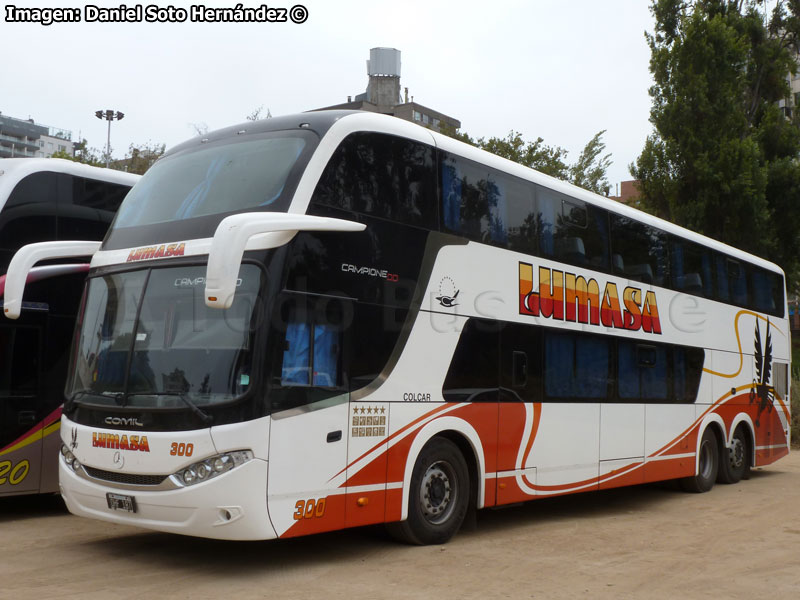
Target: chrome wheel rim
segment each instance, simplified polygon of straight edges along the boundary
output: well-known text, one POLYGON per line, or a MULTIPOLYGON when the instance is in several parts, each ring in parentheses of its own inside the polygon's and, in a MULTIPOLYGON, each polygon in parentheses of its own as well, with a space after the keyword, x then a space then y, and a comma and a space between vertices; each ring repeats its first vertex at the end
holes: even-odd
POLYGON ((734 437, 729 448, 729 457, 731 468, 738 469, 743 466, 745 458, 745 445, 741 439, 737 437, 734 437))
POLYGON ((427 521, 433 524, 441 524, 449 519, 454 509, 457 499, 456 476, 453 467, 445 461, 437 461, 428 467, 422 479, 419 494, 419 498, 423 516, 427 521))

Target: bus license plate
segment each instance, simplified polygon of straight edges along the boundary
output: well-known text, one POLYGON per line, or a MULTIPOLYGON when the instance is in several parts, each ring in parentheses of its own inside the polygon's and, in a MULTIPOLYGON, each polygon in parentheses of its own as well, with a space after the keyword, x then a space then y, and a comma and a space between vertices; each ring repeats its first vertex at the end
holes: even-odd
POLYGON ((120 510, 135 513, 136 511, 136 502, 134 497, 126 495, 107 493, 106 495, 108 508, 112 510, 120 510))

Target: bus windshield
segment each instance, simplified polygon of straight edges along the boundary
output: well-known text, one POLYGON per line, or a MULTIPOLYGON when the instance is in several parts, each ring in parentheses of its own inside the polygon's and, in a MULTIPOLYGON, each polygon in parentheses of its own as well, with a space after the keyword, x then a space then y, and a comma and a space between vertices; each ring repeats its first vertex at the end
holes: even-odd
POLYGON ((79 403, 146 408, 176 408, 194 405, 211 405, 229 401, 244 394, 250 387, 252 343, 258 294, 261 283, 261 270, 253 264, 244 264, 240 269, 235 299, 231 308, 225 311, 206 308, 203 297, 205 268, 200 266, 165 268, 103 275, 90 280, 73 360, 72 378, 67 387, 67 397, 79 403))
POLYGON ((120 208, 114 224, 115 228, 138 227, 253 209, 281 212, 287 210, 291 199, 290 190, 285 190, 290 175, 304 149, 313 145, 313 133, 306 131, 282 131, 263 135, 247 141, 209 143, 199 148, 178 153, 160 160, 152 167, 128 195, 120 208))

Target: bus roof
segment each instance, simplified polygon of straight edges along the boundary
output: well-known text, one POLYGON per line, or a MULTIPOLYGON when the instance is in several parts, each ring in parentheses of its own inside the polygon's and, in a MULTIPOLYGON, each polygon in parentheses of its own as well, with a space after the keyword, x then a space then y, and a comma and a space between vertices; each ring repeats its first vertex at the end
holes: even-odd
POLYGON ((122 185, 133 186, 142 176, 106 168, 92 166, 64 159, 50 158, 6 158, 0 160, 0 209, 2 209, 10 193, 21 180, 27 176, 39 172, 49 172, 62 173, 94 180, 122 185))
POLYGON ((249 134, 254 134, 302 128, 311 129, 322 138, 336 122, 345 116, 368 114, 361 111, 345 110, 337 110, 327 111, 323 110, 263 119, 241 123, 194 137, 168 150, 163 157, 167 157, 202 143, 212 142, 235 136, 245 131, 249 134))
POLYGON ((336 135, 337 130, 343 130, 344 135, 357 131, 378 132, 426 141, 438 148, 554 190, 622 216, 628 217, 675 235, 783 275, 783 270, 774 263, 611 199, 542 173, 491 153, 412 123, 392 116, 355 110, 321 110, 245 122, 195 137, 172 148, 164 156, 166 157, 201 144, 231 138, 245 132, 249 134, 304 128, 314 131, 322 138, 330 131, 336 135))
POLYGON ((776 264, 721 242, 640 210, 527 167, 435 132, 431 132, 437 147, 446 151, 451 151, 469 159, 475 160, 494 168, 528 180, 622 216, 628 217, 666 232, 762 267, 783 274, 783 270, 776 264))

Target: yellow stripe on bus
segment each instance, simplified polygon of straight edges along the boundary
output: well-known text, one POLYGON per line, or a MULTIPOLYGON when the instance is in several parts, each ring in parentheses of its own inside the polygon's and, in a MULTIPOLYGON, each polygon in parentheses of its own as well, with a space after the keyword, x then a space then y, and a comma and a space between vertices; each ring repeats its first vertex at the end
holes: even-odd
POLYGON ((56 421, 42 430, 38 430, 20 441, 16 444, 0 452, 0 456, 16 451, 29 445, 35 443, 57 431, 60 429, 60 421, 56 421))
POLYGON ((715 376, 726 378, 735 378, 741 373, 743 366, 743 353, 738 325, 740 317, 744 315, 750 315, 769 323, 770 326, 776 331, 785 337, 785 333, 773 323, 766 318, 757 313, 747 310, 742 310, 737 313, 734 323, 740 362, 738 369, 734 372, 728 374, 717 372, 707 368, 703 368, 702 371, 715 376))

